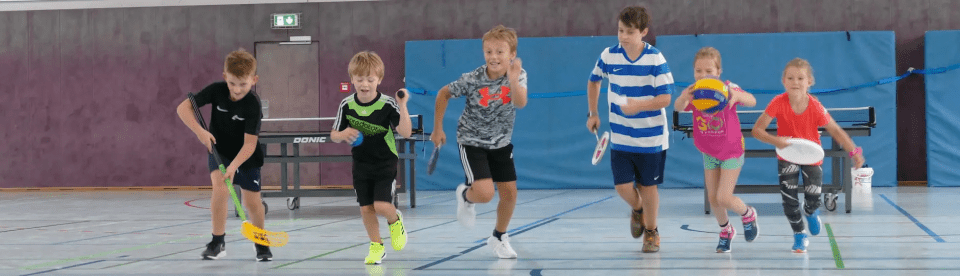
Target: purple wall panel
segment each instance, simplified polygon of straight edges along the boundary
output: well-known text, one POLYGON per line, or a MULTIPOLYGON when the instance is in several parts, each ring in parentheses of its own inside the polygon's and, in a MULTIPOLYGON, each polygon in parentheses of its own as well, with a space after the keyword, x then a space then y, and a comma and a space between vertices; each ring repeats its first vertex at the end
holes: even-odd
MULTIPOLYGON (((369 10, 371 6, 352 6, 359 3, 329 3, 318 6, 319 22, 316 33, 309 34, 316 40, 320 41, 320 90, 328 92, 320 94, 320 117, 335 117, 339 103, 348 93, 339 93, 339 82, 349 82, 347 66, 352 55, 359 51, 367 48, 357 46, 353 39, 358 34, 354 32, 355 25, 354 16, 358 14, 373 16, 378 14, 369 10), (354 8, 356 12, 349 12, 354 8)), ((340 185, 352 185, 351 163, 324 163, 320 165, 321 184, 340 185)), ((320 150, 322 154, 333 155, 350 155, 350 147, 342 144, 322 144, 320 150)), ((322 125, 321 130, 329 130, 333 123, 328 121, 326 125, 322 125)), ((394 78, 397 76, 390 76, 386 73, 385 78, 394 78)), ((391 68, 387 67, 388 73, 391 68)))
POLYGON ((49 105, 39 91, 27 92, 30 85, 30 60, 27 56, 30 48, 29 18, 33 13, 0 13, 0 27, 0 78, 4 83, 0 87, 4 100, 0 102, 0 126, 4 128, 2 151, 4 158, 0 159, 0 183, 10 183, 6 185, 33 185, 42 177, 34 173, 18 173, 32 171, 36 169, 49 171, 53 167, 45 165, 44 159, 60 147, 59 140, 52 140, 57 137, 42 136, 49 126, 36 124, 34 120, 28 120, 28 117, 45 114, 49 105), (43 145, 42 149, 30 145, 43 145))
MULTIPOLYGON (((515 28, 525 37, 616 35, 616 13, 627 4, 647 5, 652 14, 652 28, 647 40, 655 43, 655 35, 713 33, 760 33, 860 30, 894 30, 897 35, 898 73, 910 67, 923 68, 923 35, 926 30, 959 29, 960 21, 951 17, 960 4, 949 0, 898 1, 696 0, 660 1, 493 0, 481 1, 456 0, 442 1, 412 0, 408 1, 314 3, 11 12, 0 12, 0 80, 5 82, 0 88, 0 125, 5 129, 0 154, 0 187, 208 185, 202 147, 177 118, 173 108, 189 93, 221 79, 223 56, 240 47, 253 51, 255 41, 280 41, 291 35, 308 35, 320 41, 320 116, 335 116, 336 106, 345 95, 337 91, 338 83, 349 80, 346 69, 350 56, 361 50, 374 50, 383 57, 387 70, 380 91, 391 93, 402 86, 404 41, 412 40, 477 38, 497 23, 515 28), (277 12, 301 12, 305 28, 298 30, 269 30, 269 14, 277 12)), ((899 161, 899 180, 926 180, 923 84, 921 77, 912 76, 898 83, 899 161)), ((350 185, 350 163, 326 163, 321 165, 322 184, 350 185)), ((328 143, 319 149, 324 154, 349 154, 349 146, 328 143)))
POLYGON ((61 13, 62 63, 63 80, 60 95, 47 95, 51 100, 51 108, 47 114, 52 125, 59 127, 59 131, 53 131, 61 137, 63 150, 51 155, 52 162, 58 169, 54 176, 62 178, 46 185, 83 186, 126 186, 134 179, 146 179, 137 176, 143 170, 144 160, 136 157, 142 148, 153 148, 149 143, 152 139, 141 139, 133 134, 138 132, 138 124, 127 118, 127 110, 136 111, 134 102, 143 91, 123 91, 124 72, 130 72, 120 56, 121 43, 122 9, 106 10, 75 10, 61 13))
POLYGON ((20 117, 16 124, 28 127, 27 132, 33 134, 20 137, 20 141, 12 146, 31 153, 33 157, 40 157, 41 164, 30 162, 20 163, 17 158, 12 158, 19 172, 35 172, 31 174, 21 174, 25 179, 25 183, 37 183, 43 185, 56 186, 66 179, 54 179, 49 182, 32 182, 36 181, 44 181, 43 176, 45 171, 38 170, 37 165, 41 168, 54 172, 62 169, 54 160, 62 159, 59 155, 66 141, 74 138, 70 135, 61 132, 62 128, 54 128, 52 124, 53 118, 49 112, 55 112, 57 98, 48 96, 61 94, 62 73, 60 69, 61 58, 59 54, 60 50, 60 34, 58 29, 47 27, 51 25, 56 26, 58 22, 57 12, 32 12, 27 15, 27 26, 29 47, 25 56, 28 65, 22 73, 21 84, 23 84, 16 93, 21 96, 25 104, 14 110, 29 112, 20 117), (34 153, 28 145, 38 145, 44 148, 34 153))

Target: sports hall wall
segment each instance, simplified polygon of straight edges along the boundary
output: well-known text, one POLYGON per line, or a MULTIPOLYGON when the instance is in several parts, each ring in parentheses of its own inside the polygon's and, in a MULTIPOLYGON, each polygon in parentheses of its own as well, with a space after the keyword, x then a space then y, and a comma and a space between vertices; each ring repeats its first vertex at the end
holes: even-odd
MULTIPOLYGON (((960 3, 947 0, 913 1, 839 1, 810 4, 788 0, 712 1, 584 1, 562 0, 494 1, 451 0, 447 1, 410 0, 402 1, 137 8, 81 10, 0 12, 0 126, 4 130, 0 147, 0 188, 84 186, 208 186, 202 146, 178 120, 173 110, 186 94, 219 79, 224 55, 240 46, 252 51, 255 41, 284 41, 291 35, 309 35, 320 41, 320 84, 322 90, 320 116, 332 116, 336 104, 344 95, 336 91, 339 82, 347 80, 345 69, 351 55, 360 50, 374 50, 383 57, 388 70, 380 90, 391 91, 403 85, 405 40, 476 39, 496 23, 516 28, 522 37, 595 36, 616 35, 615 15, 625 5, 640 4, 650 8, 653 20, 648 41, 656 45, 655 35, 890 30, 896 32, 896 73, 902 73, 909 67, 924 68, 924 31, 960 28, 960 21, 951 18, 951 12, 960 9, 960 3), (290 31, 270 30, 267 19, 272 12, 303 12, 304 29, 290 31)), ((897 82, 898 181, 926 181, 924 83, 921 77, 913 76, 897 82)), ((320 164, 324 184, 349 184, 349 164, 320 164)), ((320 149, 324 154, 348 154, 348 145, 326 145, 320 149)), ((571 112, 582 113, 583 105, 571 106, 571 112)))
MULTIPOLYGON (((703 46, 717 47, 723 57, 724 73, 721 78, 732 80, 756 95, 758 106, 738 110, 763 110, 773 97, 782 91, 780 76, 786 62, 798 56, 809 60, 817 77, 811 92, 828 108, 840 108, 870 106, 875 107, 879 124, 869 137, 853 137, 857 143, 865 146, 865 154, 876 172, 873 176, 873 186, 896 186, 896 95, 893 83, 846 91, 826 92, 820 91, 852 87, 894 75, 894 34, 889 31, 857 31, 840 32, 754 34, 678 35, 658 36, 658 43, 678 85, 672 96, 677 97, 685 84, 693 83, 693 55, 703 46)), ((587 102, 585 94, 586 79, 602 49, 616 44, 616 36, 596 37, 523 38, 519 40, 518 53, 528 74, 529 104, 518 112, 513 139, 515 161, 518 168, 519 187, 543 189, 558 188, 609 188, 613 182, 608 157, 596 166, 591 166, 587 157, 593 153, 596 138, 586 130, 584 109, 587 102)), ((436 90, 482 63, 481 40, 464 40, 409 41, 406 46, 406 85, 412 92, 425 94, 409 103, 410 112, 433 116, 436 90)), ((702 173, 692 173, 702 169, 702 155, 682 132, 671 130, 663 187, 703 187, 702 173)), ((441 147, 441 157, 433 176, 418 175, 418 185, 450 189, 464 176, 456 146, 441 147)), ((749 158, 737 183, 744 184, 769 184, 777 182, 776 160, 772 158, 749 158)), ((444 118, 444 128, 451 140, 464 104, 464 99, 453 99, 444 118)), ((602 124, 600 132, 608 131, 606 86, 602 87, 599 108, 602 124)), ((774 149, 754 139, 746 139, 747 149, 774 149)), ((824 179, 831 179, 831 161, 826 159, 824 179)), ((849 117, 837 112, 831 115, 839 121, 849 117)), ((823 137, 823 144, 830 148, 831 138, 823 137)), ((672 114, 672 105, 666 108, 667 114, 672 114)), ((434 132, 434 126, 426 126, 428 132, 434 132)), ((420 160, 420 166, 426 166, 426 160, 420 160)), ((432 143, 420 147, 433 148, 432 143)))
POLYGON ((928 164, 929 186, 959 186, 960 172, 956 169, 960 164, 960 150, 957 145, 957 138, 960 133, 960 111, 957 107, 957 98, 960 93, 957 88, 960 84, 960 70, 946 70, 960 68, 960 50, 956 45, 960 44, 960 31, 932 31, 925 34, 926 60, 927 68, 943 68, 943 73, 927 75, 926 80, 926 120, 928 121, 927 138, 928 147, 927 152, 928 164))

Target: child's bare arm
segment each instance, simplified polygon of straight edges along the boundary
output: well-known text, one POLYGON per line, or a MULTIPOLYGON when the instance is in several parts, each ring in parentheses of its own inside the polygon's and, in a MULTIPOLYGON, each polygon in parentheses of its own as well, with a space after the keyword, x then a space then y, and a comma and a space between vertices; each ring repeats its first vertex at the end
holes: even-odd
POLYGON ((516 58, 511 61, 510 67, 508 69, 508 76, 510 84, 511 96, 514 106, 519 109, 525 107, 528 101, 527 88, 522 85, 520 79, 522 71, 522 62, 520 58, 516 58))
POLYGON ((736 104, 746 107, 754 107, 756 104, 756 98, 750 93, 738 87, 733 87, 730 89, 731 97, 731 105, 736 104))
POLYGON ((448 103, 452 95, 449 91, 449 84, 440 89, 438 92, 435 104, 434 123, 434 130, 431 136, 431 141, 437 146, 444 144, 446 139, 445 134, 443 130, 443 120, 448 103))
POLYGON ((251 157, 255 150, 258 145, 258 135, 244 133, 244 142, 239 153, 237 155, 229 165, 229 167, 232 167, 234 171, 242 164, 251 157))
POLYGON ((330 136, 332 141, 336 143, 344 142, 344 141, 352 143, 359 135, 359 131, 354 128, 348 127, 342 131, 340 131, 333 129, 330 136))
POLYGON ((645 99, 641 100, 635 99, 627 99, 627 104, 622 106, 621 105, 621 110, 627 115, 631 115, 636 114, 642 111, 649 111, 658 110, 666 107, 670 104, 671 100, 671 94, 662 94, 650 99, 645 99))
POLYGON ((400 89, 403 93, 405 97, 397 97, 398 112, 400 116, 399 122, 396 128, 401 137, 410 138, 412 134, 412 124, 407 107, 407 103, 411 95, 406 89, 400 89))
POLYGON ((589 116, 586 125, 589 131, 593 132, 595 130, 599 128, 600 120, 599 121, 598 106, 599 96, 600 90, 602 83, 601 81, 589 81, 587 89, 589 116))
MULTIPOLYGON (((831 136, 842 148, 848 152, 853 152, 857 150, 857 146, 847 133, 831 118, 825 127, 825 128, 831 136)), ((853 156, 854 160, 854 168, 860 168, 865 163, 865 159, 861 151, 853 156)))
POLYGON ((752 130, 752 135, 758 140, 765 143, 773 145, 778 148, 784 148, 790 144, 785 140, 789 137, 780 137, 774 136, 768 133, 766 129, 772 121, 774 119, 765 113, 763 113, 759 118, 755 124, 752 130))
POLYGON ((689 104, 692 99, 692 94, 693 88, 692 90, 693 84, 684 89, 675 101, 674 106, 674 111, 684 111, 689 104))
POLYGON ((197 137, 207 148, 208 152, 212 152, 212 145, 217 143, 212 134, 201 126, 195 117, 192 105, 189 99, 185 99, 177 108, 177 113, 179 117, 183 122, 197 137))

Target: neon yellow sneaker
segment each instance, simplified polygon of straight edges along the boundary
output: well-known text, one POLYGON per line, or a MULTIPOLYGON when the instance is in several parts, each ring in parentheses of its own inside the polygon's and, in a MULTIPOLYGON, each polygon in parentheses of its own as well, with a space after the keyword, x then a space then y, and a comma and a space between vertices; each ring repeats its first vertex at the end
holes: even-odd
POLYGON ((382 260, 385 256, 385 250, 383 244, 374 242, 371 242, 369 249, 369 253, 365 260, 365 264, 380 264, 382 260))
POLYGON ((401 211, 395 210, 399 219, 389 226, 391 241, 392 246, 395 251, 399 251, 403 249, 407 242, 407 235, 403 223, 401 211))

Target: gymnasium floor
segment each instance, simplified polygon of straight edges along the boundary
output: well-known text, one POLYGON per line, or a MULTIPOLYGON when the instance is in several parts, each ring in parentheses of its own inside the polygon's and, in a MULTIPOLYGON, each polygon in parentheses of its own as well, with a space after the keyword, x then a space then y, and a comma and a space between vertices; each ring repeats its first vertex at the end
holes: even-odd
MULTIPOLYGON (((760 212, 760 237, 753 243, 744 242, 739 220, 733 219, 739 233, 730 254, 715 253, 718 227, 712 215, 704 215, 701 189, 662 189, 659 226, 662 237, 661 252, 652 254, 640 253, 641 241, 629 237, 626 206, 611 190, 521 190, 510 232, 519 260, 498 260, 483 242, 493 229, 496 203, 477 205, 477 228, 465 229, 456 222, 453 192, 420 191, 417 208, 409 209, 404 194, 400 197, 410 241, 404 251, 395 252, 388 246, 385 262, 377 267, 362 264, 368 243, 354 198, 301 198, 301 210, 287 211, 284 198, 269 198, 268 230, 289 232, 291 242, 285 247, 273 248, 274 261, 255 263, 253 245, 237 233, 240 222, 231 216, 228 220, 227 257, 214 261, 202 261, 199 255, 210 238, 209 191, 69 192, 0 192, 0 275, 485 275, 941 275, 960 275, 960 218, 956 214, 960 188, 901 187, 897 188, 873 188, 871 195, 856 194, 853 213, 825 212, 825 231, 813 238, 806 254, 791 253, 792 236, 777 194, 739 195, 760 212)), ((385 223, 381 223, 381 235, 388 236, 385 223)))

